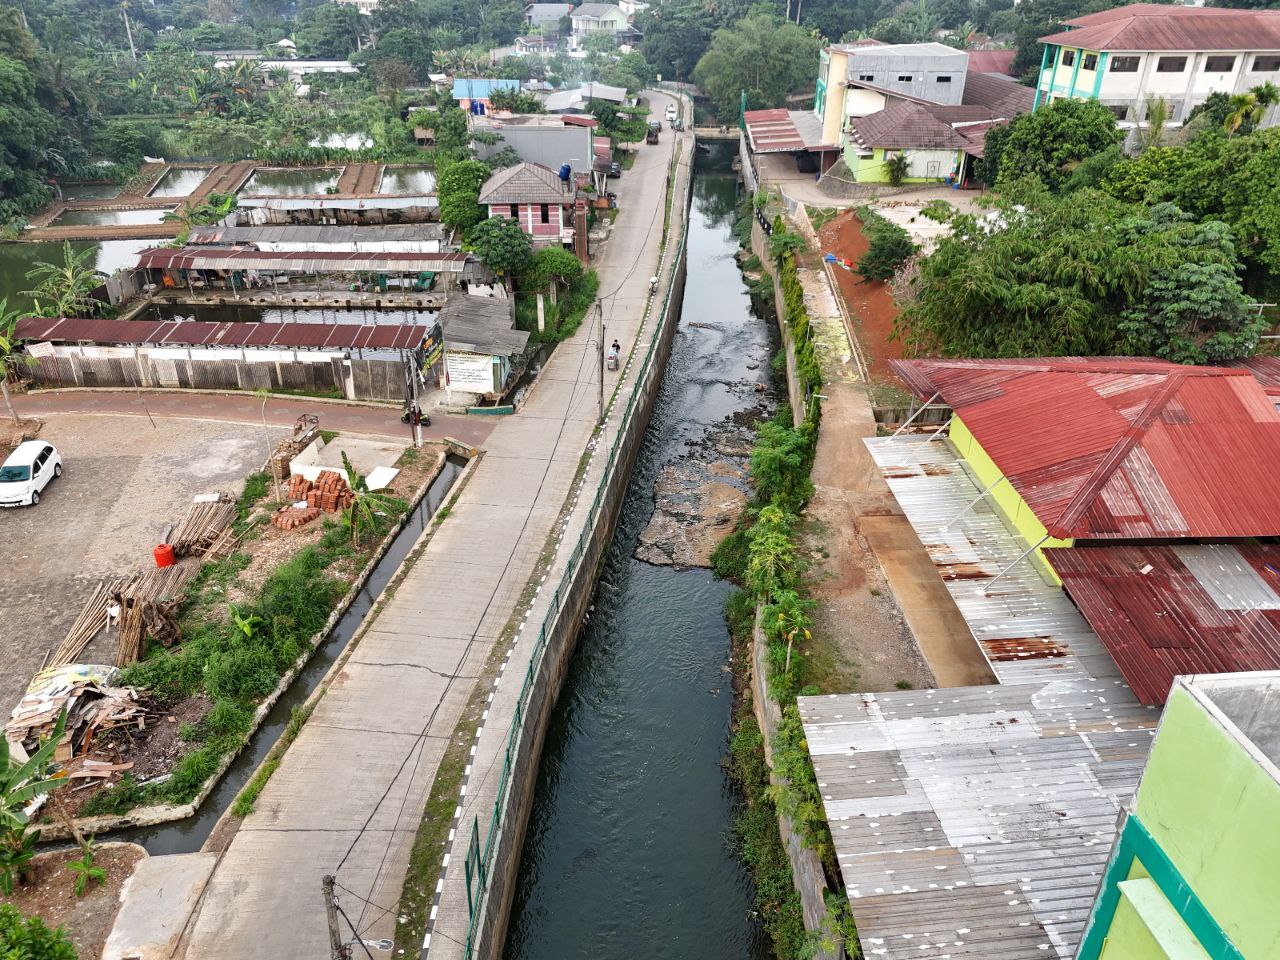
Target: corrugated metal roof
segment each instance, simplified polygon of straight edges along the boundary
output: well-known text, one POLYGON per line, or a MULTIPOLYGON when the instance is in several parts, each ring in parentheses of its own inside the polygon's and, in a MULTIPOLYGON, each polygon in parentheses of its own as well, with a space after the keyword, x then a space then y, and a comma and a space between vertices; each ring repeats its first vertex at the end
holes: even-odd
POLYGON ((1227 11, 1210 8, 1184 8, 1175 15, 1146 8, 1157 5, 1136 5, 1132 8, 1118 8, 1109 19, 1097 20, 1039 38, 1042 43, 1094 50, 1145 52, 1150 51, 1280 51, 1280 10, 1227 11))
POLYGON ((940 392, 1052 536, 1063 539, 1150 538, 1222 538, 1280 535, 1280 412, 1247 370, 1183 366, 1146 361, 1068 358, 1019 361, 891 361, 894 368, 921 398, 940 392))
POLYGON ((210 247, 157 248, 141 251, 137 267, 146 269, 267 270, 308 273, 345 272, 464 272, 469 262, 479 263, 471 254, 458 253, 363 252, 333 251, 262 251, 244 248, 214 246, 210 247))
POLYGON ((26 318, 18 323, 17 334, 26 340, 70 343, 87 342, 110 345, 179 346, 247 346, 288 348, 321 347, 329 349, 384 348, 402 349, 416 345, 427 332, 430 324, 393 325, 277 323, 238 322, 218 323, 195 321, 132 321, 71 318, 26 318))
POLYGON ((511 356, 523 351, 531 334, 525 331, 514 329, 514 318, 511 300, 467 295, 450 297, 438 317, 442 327, 446 348, 499 356, 511 356))
POLYGON ((384 210, 400 210, 418 208, 434 211, 438 206, 438 197, 433 194, 367 194, 363 195, 304 195, 282 196, 260 195, 240 195, 237 208, 246 209, 290 210, 357 210, 361 211, 384 210))
POLYGON ((744 115, 746 130, 752 151, 761 154, 768 153, 791 152, 805 149, 805 143, 792 120, 789 111, 780 108, 763 110, 746 111, 744 115))
POLYGON ((264 242, 319 243, 346 243, 439 240, 445 236, 444 229, 438 222, 412 224, 356 226, 342 225, 288 225, 228 226, 220 224, 209 226, 196 226, 191 229, 189 240, 190 246, 213 245, 230 245, 264 242))
POLYGON ((1009 49, 1007 50, 968 50, 968 70, 977 73, 992 73, 1006 75, 1013 75, 1012 65, 1017 51, 1009 49))
POLYGON ((1063 581, 1063 585, 1108 649, 1137 697, 1147 704, 1164 704, 1175 675, 1280 669, 1280 545, 1252 544, 1100 546, 1046 550, 1045 557, 1063 581))
POLYGON ((799 709, 864 955, 892 960, 942 960, 964 956, 995 960, 1073 957, 1115 835, 1117 815, 1136 787, 1159 714, 1137 702, 1104 647, 1063 592, 1039 573, 1032 560, 1014 563, 1026 546, 984 500, 967 509, 980 493, 949 444, 910 436, 863 440, 997 675, 997 686, 799 698, 799 709))

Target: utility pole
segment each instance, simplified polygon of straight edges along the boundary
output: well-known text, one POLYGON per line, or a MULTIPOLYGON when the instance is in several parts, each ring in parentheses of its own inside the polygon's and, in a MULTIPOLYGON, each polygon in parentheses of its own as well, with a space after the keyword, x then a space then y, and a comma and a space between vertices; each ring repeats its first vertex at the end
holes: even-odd
POLYGON ((127 11, 128 5, 127 0, 121 3, 122 14, 130 47, 132 60, 136 65, 137 59, 136 49, 131 30, 131 26, 127 11))
POLYGON ((420 418, 419 393, 419 382, 420 372, 416 360, 411 352, 410 356, 411 408, 411 420, 413 436, 413 444, 416 449, 422 446, 422 440, 420 418))
POLYGON ((322 889, 325 902, 326 915, 330 941, 330 960, 350 960, 350 953, 348 949, 343 943, 338 924, 337 910, 334 890, 335 878, 331 875, 324 875, 322 879, 322 889))
POLYGON ((598 423, 603 426, 604 420, 604 392, 605 364, 604 323, 601 305, 598 300, 595 306, 596 316, 598 321, 599 385, 598 412, 598 423))

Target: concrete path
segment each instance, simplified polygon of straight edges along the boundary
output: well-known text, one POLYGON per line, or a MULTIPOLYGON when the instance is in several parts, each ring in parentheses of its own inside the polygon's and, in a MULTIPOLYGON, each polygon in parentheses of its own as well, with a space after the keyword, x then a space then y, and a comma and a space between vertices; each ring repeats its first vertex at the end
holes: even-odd
MULTIPOLYGON (((438 764, 481 667, 511 615, 566 498, 596 420, 598 387, 597 332, 588 321, 573 338, 558 348, 520 414, 496 424, 462 496, 361 640, 220 859, 188 928, 185 956, 201 960, 324 957, 329 948, 320 884, 322 875, 335 872, 346 910, 367 940, 392 936, 408 855, 438 764), (362 911, 359 897, 375 905, 362 911)), ((621 179, 619 219, 598 266, 608 322, 605 336, 630 347, 659 253, 666 174, 674 144, 669 136, 658 146, 641 148, 635 167, 621 179)), ((619 374, 607 375, 606 392, 619 374)))
MULTIPOLYGON (((261 424, 264 414, 262 398, 249 393, 201 393, 184 390, 165 391, 99 390, 55 390, 13 397, 14 406, 22 417, 44 417, 56 415, 95 415, 193 419, 261 424)), ((318 415, 322 429, 355 434, 409 438, 409 427, 399 421, 400 407, 383 404, 355 404, 273 396, 267 399, 264 416, 270 426, 291 426, 302 414, 318 415)), ((426 438, 436 440, 450 437, 478 447, 483 444, 500 418, 477 415, 432 415, 432 426, 423 430, 426 438)))

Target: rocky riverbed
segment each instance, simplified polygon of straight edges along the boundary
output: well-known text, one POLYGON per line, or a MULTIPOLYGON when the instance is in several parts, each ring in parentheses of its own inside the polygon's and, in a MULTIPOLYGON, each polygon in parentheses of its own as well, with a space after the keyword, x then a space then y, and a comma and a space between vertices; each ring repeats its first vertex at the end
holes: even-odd
POLYGON ((771 415, 771 404, 763 396, 755 404, 710 427, 701 438, 688 441, 686 452, 663 467, 654 486, 655 512, 641 534, 634 555, 643 562, 680 567, 710 567, 710 556, 719 542, 733 530, 749 499, 748 463, 753 440, 753 423, 771 415))

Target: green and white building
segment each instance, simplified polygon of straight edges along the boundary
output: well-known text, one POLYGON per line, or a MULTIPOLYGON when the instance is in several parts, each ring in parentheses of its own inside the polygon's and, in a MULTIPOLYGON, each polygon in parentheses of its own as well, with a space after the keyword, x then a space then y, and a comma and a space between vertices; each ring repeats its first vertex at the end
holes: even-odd
MULTIPOLYGON (((1109 107, 1123 123, 1145 120, 1148 101, 1159 98, 1169 103, 1171 123, 1179 124, 1212 93, 1238 94, 1266 82, 1280 82, 1280 10, 1245 10, 1217 7, 1189 7, 1160 4, 1133 4, 1064 21, 1062 31, 1039 38, 1044 47, 1035 96, 1035 107, 1062 98, 1094 99, 1109 107)), ((1273 106, 1261 125, 1274 125, 1280 117, 1273 106)))
POLYGON ((1280 828, 1280 672, 1262 672, 1179 677, 1173 685, 1133 801, 1125 811, 1076 960, 1258 960, 1280 957, 1280 828))

